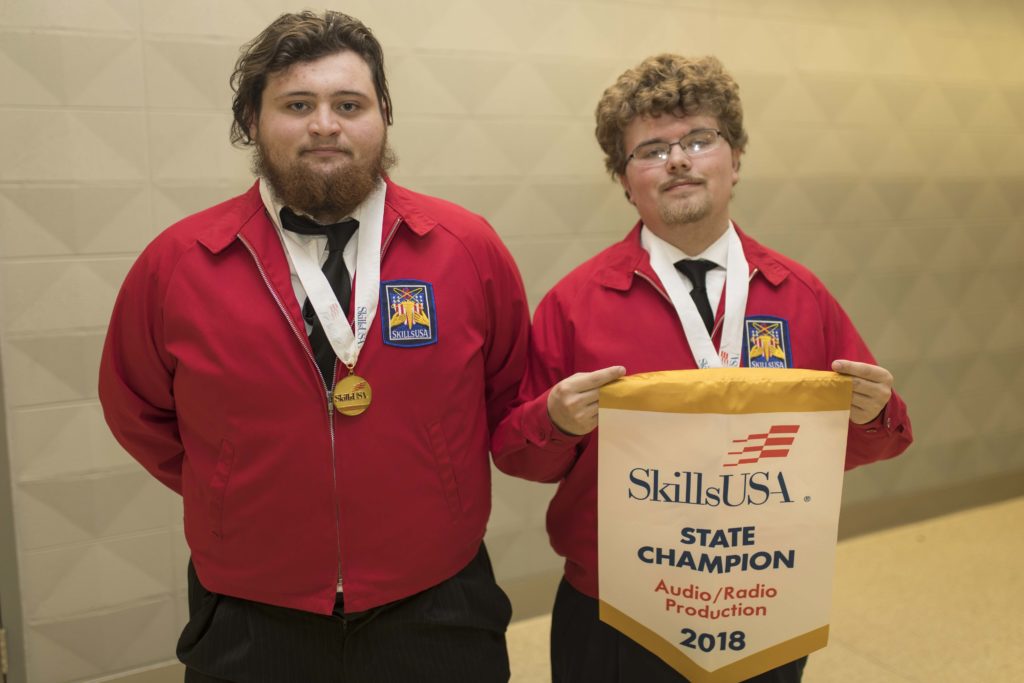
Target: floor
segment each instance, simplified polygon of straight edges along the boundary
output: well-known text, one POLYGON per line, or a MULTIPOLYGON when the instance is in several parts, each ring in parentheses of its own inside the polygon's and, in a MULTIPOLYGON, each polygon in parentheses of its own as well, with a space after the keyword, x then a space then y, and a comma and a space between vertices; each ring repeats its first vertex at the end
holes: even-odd
MULTIPOLYGON (((1024 496, 1007 501, 849 539, 839 543, 829 646, 811 656, 803 683, 932 683, 955 682, 1016 683, 1024 680, 1024 496)), ((549 615, 515 622, 508 631, 514 683, 549 683, 548 658, 549 615)))

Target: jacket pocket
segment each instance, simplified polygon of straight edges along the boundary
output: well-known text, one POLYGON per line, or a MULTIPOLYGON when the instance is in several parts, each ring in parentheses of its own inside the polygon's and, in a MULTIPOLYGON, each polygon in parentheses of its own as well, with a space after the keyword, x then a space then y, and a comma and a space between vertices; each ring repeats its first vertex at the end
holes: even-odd
POLYGON ((226 439, 221 442, 217 463, 209 485, 209 518, 211 533, 218 538, 223 538, 223 511, 226 492, 232 469, 234 454, 233 446, 226 439))
POLYGON ((455 472, 449 453, 447 441, 440 422, 433 422, 428 426, 428 430, 431 447, 441 485, 445 495, 450 511, 455 518, 459 517, 462 511, 461 501, 455 472))

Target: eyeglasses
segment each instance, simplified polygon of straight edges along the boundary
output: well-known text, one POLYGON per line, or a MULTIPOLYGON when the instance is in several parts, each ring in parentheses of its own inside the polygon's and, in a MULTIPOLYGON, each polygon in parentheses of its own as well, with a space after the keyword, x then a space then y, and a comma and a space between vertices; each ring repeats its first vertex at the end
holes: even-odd
POLYGON ((667 142, 655 141, 638 145, 626 159, 626 163, 633 159, 638 165, 651 166, 667 161, 671 153, 671 147, 678 145, 685 154, 690 157, 699 156, 712 151, 717 147, 721 138, 721 131, 714 129, 699 129, 692 131, 675 142, 667 142))

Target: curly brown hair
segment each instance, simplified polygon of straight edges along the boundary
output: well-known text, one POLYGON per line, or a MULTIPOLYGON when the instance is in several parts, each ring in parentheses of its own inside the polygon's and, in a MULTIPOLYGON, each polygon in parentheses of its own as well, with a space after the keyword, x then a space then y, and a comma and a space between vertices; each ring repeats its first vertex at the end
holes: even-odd
POLYGON ((369 28, 356 18, 334 11, 325 11, 322 16, 309 11, 283 14, 251 41, 243 46, 230 80, 234 95, 232 106, 234 116, 230 136, 232 144, 245 147, 254 143, 249 133, 250 125, 259 118, 261 100, 268 76, 280 72, 297 63, 308 62, 343 51, 353 51, 369 65, 383 118, 389 126, 393 123, 393 110, 385 73, 382 47, 369 28))
POLYGON ((625 174, 627 153, 623 146, 625 129, 635 117, 654 117, 664 114, 687 116, 700 114, 716 117, 721 127, 721 134, 734 150, 744 151, 748 140, 742 121, 742 109, 737 84, 718 59, 712 56, 691 58, 670 54, 661 54, 646 59, 637 66, 624 72, 604 93, 596 109, 596 137, 605 155, 605 166, 614 178, 625 174))

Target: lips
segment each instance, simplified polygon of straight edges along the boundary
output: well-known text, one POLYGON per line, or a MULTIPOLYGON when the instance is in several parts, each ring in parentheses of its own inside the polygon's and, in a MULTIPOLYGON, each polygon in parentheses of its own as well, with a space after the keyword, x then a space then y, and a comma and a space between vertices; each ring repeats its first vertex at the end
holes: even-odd
POLYGON ((318 147, 316 148, 309 148, 302 151, 303 154, 342 154, 351 155, 351 151, 335 147, 318 147))
POLYGON ((704 181, 694 178, 677 178, 663 184, 660 188, 660 192, 667 192, 680 187, 695 187, 704 184, 704 181))

